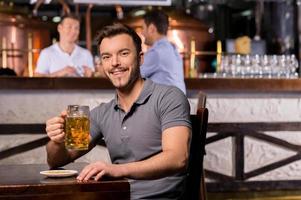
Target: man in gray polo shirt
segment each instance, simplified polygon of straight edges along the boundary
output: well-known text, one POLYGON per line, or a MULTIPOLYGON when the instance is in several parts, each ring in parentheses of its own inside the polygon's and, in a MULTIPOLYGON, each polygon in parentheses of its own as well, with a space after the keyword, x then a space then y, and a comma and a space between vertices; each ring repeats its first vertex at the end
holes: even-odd
MULTIPOLYGON (((124 177, 129 179, 131 187, 131 199, 180 199, 182 195, 185 181, 185 172, 188 161, 190 132, 191 126, 189 119, 190 110, 188 101, 183 92, 175 87, 156 84, 150 80, 141 78, 139 67, 143 61, 143 54, 141 50, 141 41, 138 35, 130 28, 120 24, 116 24, 106 27, 100 32, 98 44, 104 71, 116 89, 116 97, 111 102, 102 104, 91 111, 90 150, 94 147, 98 140, 104 138, 113 164, 100 161, 87 165, 77 177, 78 181, 85 181, 93 177, 97 180, 104 176, 119 177, 124 177)), ((51 140, 47 145, 47 158, 48 164, 52 168, 65 165, 89 151, 83 151, 67 150, 64 145, 64 118, 67 114, 63 112, 61 116, 55 117, 47 121, 46 131, 51 140)))

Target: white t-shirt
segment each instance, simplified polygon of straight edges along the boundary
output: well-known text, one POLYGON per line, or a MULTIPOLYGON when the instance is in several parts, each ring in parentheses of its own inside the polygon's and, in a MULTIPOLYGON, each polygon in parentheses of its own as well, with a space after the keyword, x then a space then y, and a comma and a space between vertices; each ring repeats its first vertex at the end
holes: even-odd
MULTIPOLYGON (((42 3, 48 4, 52 1, 50 0, 44 0, 44 2, 42 3)), ((30 0, 30 4, 33 4, 37 2, 37 0, 30 0)))
POLYGON ((62 69, 67 66, 70 66, 75 67, 79 76, 83 76, 83 70, 82 66, 86 66, 88 67, 93 71, 94 71, 94 67, 92 54, 88 50, 76 45, 73 51, 70 55, 62 50, 57 43, 54 44, 42 50, 38 59, 37 63, 37 67, 35 71, 36 73, 45 74, 49 74, 57 71, 62 69))

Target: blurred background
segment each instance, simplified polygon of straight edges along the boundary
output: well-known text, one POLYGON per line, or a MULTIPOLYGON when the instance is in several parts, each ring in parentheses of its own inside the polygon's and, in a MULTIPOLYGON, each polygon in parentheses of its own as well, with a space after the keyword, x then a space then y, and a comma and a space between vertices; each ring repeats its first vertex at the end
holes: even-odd
MULTIPOLYGON (((301 31, 301 22, 299 22, 300 0, 150 0, 123 0, 118 1, 86 0, 60 0, 44 1, 37 7, 39 1, 29 0, 8 0, 0 2, 0 25, 1 63, 3 68, 12 68, 18 76, 32 76, 40 50, 58 40, 56 28, 67 6, 71 12, 81 16, 81 29, 80 38, 78 42, 80 46, 90 49, 96 60, 98 55, 95 38, 98 31, 105 25, 113 22, 120 21, 134 27, 137 32, 141 32, 142 16, 146 11, 158 7, 168 13, 170 17, 170 29, 167 36, 177 47, 184 59, 185 77, 199 77, 203 74, 220 72, 228 74, 235 73, 229 67, 232 59, 240 64, 256 57, 251 55, 273 55, 277 56, 286 55, 293 56, 299 63, 300 57, 299 35, 301 31), (226 57, 233 55, 249 55, 251 58, 239 57, 226 57)), ((298 76, 299 68, 295 65, 293 69, 289 69, 294 76, 298 76)), ((265 58, 261 57, 258 62, 264 62, 265 58)), ((235 74, 245 73, 241 70, 235 74)), ((275 62, 280 62, 275 57, 275 62)), ((246 73, 258 73, 246 71, 246 73)))

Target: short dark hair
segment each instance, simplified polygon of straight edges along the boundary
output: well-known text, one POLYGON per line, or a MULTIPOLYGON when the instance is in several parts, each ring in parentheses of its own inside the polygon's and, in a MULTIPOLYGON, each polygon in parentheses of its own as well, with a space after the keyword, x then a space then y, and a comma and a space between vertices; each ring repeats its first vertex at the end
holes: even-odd
POLYGON ((168 16, 167 14, 160 10, 153 10, 146 13, 143 18, 146 25, 149 26, 150 24, 154 24, 157 29, 157 31, 161 34, 166 35, 168 30, 169 25, 168 16))
POLYGON ((16 72, 12 69, 8 68, 0 68, 0 76, 17 76, 16 72))
POLYGON ((137 33, 133 29, 126 25, 119 23, 114 23, 116 24, 106 26, 98 33, 97 40, 97 44, 98 48, 104 38, 109 38, 118 35, 122 34, 126 34, 130 36, 132 39, 136 48, 137 56, 142 51, 141 44, 141 39, 137 33))
POLYGON ((69 18, 77 21, 80 22, 80 17, 78 15, 72 14, 69 14, 62 16, 60 23, 61 25, 65 19, 69 18))

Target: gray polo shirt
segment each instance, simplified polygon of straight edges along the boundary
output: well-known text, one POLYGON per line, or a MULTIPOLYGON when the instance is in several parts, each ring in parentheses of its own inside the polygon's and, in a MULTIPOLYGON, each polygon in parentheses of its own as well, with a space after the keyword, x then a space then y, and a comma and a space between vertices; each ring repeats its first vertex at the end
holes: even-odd
MULTIPOLYGON (((91 111, 91 134, 93 142, 103 137, 107 146, 112 162, 116 164, 126 163, 144 160, 162 151, 162 146, 161 142, 162 136, 162 132, 166 129, 175 126, 186 126, 191 128, 190 117, 190 108, 188 100, 182 91, 173 86, 168 86, 157 84, 146 78, 144 87, 140 95, 127 114, 119 107, 117 97, 108 103, 103 103, 91 111)), ((166 199, 164 198, 177 199, 182 194, 185 178, 185 174, 179 174, 155 180, 130 180, 131 188, 131 199, 166 199)))

